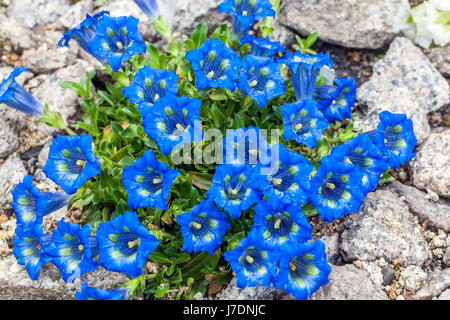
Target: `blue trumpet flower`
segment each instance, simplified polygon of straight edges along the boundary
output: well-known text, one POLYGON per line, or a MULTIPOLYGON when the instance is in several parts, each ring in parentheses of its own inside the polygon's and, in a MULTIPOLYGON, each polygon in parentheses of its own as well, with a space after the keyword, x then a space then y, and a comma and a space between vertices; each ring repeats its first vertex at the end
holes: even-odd
POLYGON ((81 290, 75 293, 75 300, 128 300, 128 289, 124 288, 118 288, 110 290, 99 289, 92 287, 87 286, 88 281, 85 281, 81 286, 81 290))
POLYGON ((267 102, 278 96, 283 94, 285 91, 284 80, 280 72, 279 65, 270 58, 259 57, 251 55, 244 56, 244 64, 237 82, 238 87, 257 102, 260 108, 266 106, 267 102))
POLYGON ((36 224, 41 224, 44 216, 53 212, 67 205, 70 197, 64 192, 41 192, 38 188, 34 186, 31 176, 25 176, 22 182, 17 185, 12 191, 13 201, 11 204, 14 210, 17 220, 17 224, 25 228, 28 228, 36 224))
POLYGON ((236 40, 240 40, 244 35, 253 25, 257 21, 266 17, 275 17, 275 12, 272 8, 272 5, 269 0, 225 0, 218 6, 218 13, 228 13, 232 15, 232 27, 233 35, 236 40))
POLYGON ((101 59, 108 62, 113 71, 118 71, 121 67, 123 63, 128 61, 132 56, 144 53, 146 52, 146 47, 143 41, 142 35, 138 32, 138 26, 139 20, 133 17, 113 17, 105 16, 97 22, 95 37, 90 42, 88 46, 88 50, 101 59))
POLYGON ((97 242, 96 238, 90 235, 92 228, 88 225, 81 226, 74 223, 66 223, 63 218, 57 224, 57 228, 54 232, 51 244, 43 251, 51 257, 52 261, 58 268, 65 282, 72 282, 81 277, 84 273, 92 271, 96 269, 98 265, 94 259, 98 252, 97 242))
POLYGON ((319 70, 326 65, 331 68, 333 64, 329 54, 320 53, 315 55, 302 54, 299 50, 294 54, 287 52, 281 59, 280 57, 279 62, 286 65, 290 68, 292 84, 297 101, 300 101, 304 99, 313 99, 316 85, 317 77, 319 70))
POLYGON ((378 185, 378 183, 383 172, 389 168, 389 164, 380 151, 375 146, 367 135, 363 134, 359 134, 359 135, 338 146, 334 147, 330 155, 341 161, 353 164, 363 173, 361 184, 361 188, 364 195, 374 190, 378 185))
POLYGON ((142 269, 146 262, 149 254, 155 250, 159 244, 158 239, 150 233, 146 227, 141 224, 136 213, 128 211, 108 222, 104 223, 100 223, 97 232, 97 237, 99 248, 99 263, 108 270, 118 272, 122 272, 133 278, 142 275, 142 269))
POLYGON ((228 212, 233 219, 240 217, 242 211, 248 210, 250 207, 261 199, 261 195, 259 191, 250 187, 249 183, 250 177, 250 166, 240 166, 225 164, 223 164, 216 167, 215 173, 213 177, 212 185, 206 194, 207 199, 213 201, 221 208, 228 212))
POLYGON ((321 163, 311 180, 310 189, 310 201, 317 210, 323 220, 330 222, 346 214, 358 211, 359 206, 363 203, 363 193, 361 187, 361 182, 363 179, 363 175, 355 165, 339 161, 339 157, 335 154, 322 158, 321 163))
POLYGON ((279 53, 285 53, 286 46, 282 46, 280 42, 272 42, 269 37, 265 38, 257 38, 252 35, 246 34, 240 41, 241 45, 249 43, 251 46, 251 50, 250 54, 255 56, 266 57, 270 58, 279 53))
POLYGON ((133 0, 136 4, 148 17, 152 19, 156 19, 158 17, 159 13, 159 9, 156 0, 133 0))
POLYGON ((374 140, 375 146, 379 148, 387 159, 391 167, 395 169, 399 167, 415 157, 414 153, 414 149, 417 143, 414 133, 412 120, 406 118, 406 114, 393 114, 388 111, 384 111, 379 114, 380 122, 378 126, 374 140))
POLYGON ((13 253, 17 260, 18 264, 25 266, 28 274, 32 280, 38 280, 38 275, 43 266, 44 265, 51 260, 51 257, 44 253, 44 249, 49 245, 52 239, 52 234, 43 234, 42 225, 40 224, 36 224, 26 229, 19 226, 16 228, 15 233, 16 234, 13 238, 13 242, 14 246, 13 253))
POLYGON ((50 148, 47 162, 43 170, 47 177, 63 188, 67 194, 74 194, 89 179, 99 174, 100 170, 100 165, 97 158, 92 151, 92 137, 82 133, 80 137, 76 135, 63 137, 59 135, 54 139, 50 148))
POLYGON ((283 116, 283 121, 284 127, 283 134, 283 138, 289 141, 293 139, 297 142, 305 145, 310 148, 315 148, 322 136, 322 132, 328 128, 328 121, 318 109, 317 104, 313 99, 306 99, 290 104, 286 104, 280 109, 283 116))
POLYGON ((177 216, 177 222, 181 227, 180 231, 184 241, 183 246, 183 250, 189 253, 196 252, 205 251, 212 255, 213 255, 215 250, 218 249, 223 240, 225 234, 230 225, 227 215, 214 206, 212 202, 207 200, 203 200, 199 204, 195 206, 188 212, 183 213, 177 216))
MULTIPOLYGON (((143 68, 139 69, 130 85, 122 90, 123 96, 129 98, 132 103, 138 104, 138 108, 141 109, 145 107, 152 106, 158 99, 167 95, 176 96, 178 92, 177 84, 178 76, 175 72, 164 69, 155 69, 145 65, 143 68)), ((141 113, 143 120, 147 113, 141 113)))
POLYGON ((146 115, 143 121, 144 130, 150 137, 156 141, 161 150, 164 155, 170 154, 173 148, 181 146, 182 143, 188 143, 195 141, 201 140, 201 136, 195 135, 195 122, 200 123, 200 113, 201 101, 197 98, 166 96, 157 100, 151 108, 146 109, 146 115))
POLYGON ((63 34, 63 38, 59 42, 59 46, 69 46, 70 40, 74 40, 87 52, 92 55, 103 64, 107 60, 103 57, 99 56, 90 50, 89 45, 94 38, 95 37, 98 21, 106 15, 110 15, 108 11, 102 11, 92 16, 86 13, 86 19, 74 28, 63 34))
POLYGON ((202 44, 199 48, 188 51, 185 57, 190 62, 196 76, 196 89, 225 88, 233 92, 236 87, 235 81, 239 75, 239 70, 242 65, 242 60, 235 52, 222 43, 221 39, 209 39, 202 44))
POLYGON ((168 169, 166 164, 158 161, 152 151, 148 150, 130 166, 123 169, 122 177, 124 186, 128 193, 128 204, 133 209, 143 208, 151 206, 163 210, 167 210, 167 199, 170 193, 170 189, 175 179, 180 173, 174 169, 168 169))
POLYGON ((280 255, 279 272, 273 281, 274 287, 278 289, 284 289, 285 293, 293 295, 296 300, 305 300, 309 297, 319 288, 329 282, 328 277, 331 271, 331 269, 326 260, 325 247, 324 243, 319 240, 316 241, 298 245, 294 247, 282 247, 282 251, 280 255))
POLYGON ((20 68, 16 67, 13 71, 8 77, 9 78, 4 79, 0 85, 0 103, 5 103, 10 107, 18 110, 27 114, 38 117, 43 116, 43 107, 34 97, 15 81, 15 78, 28 69, 24 68, 20 68))
POLYGON ((282 203, 300 205, 307 202, 307 196, 309 189, 309 178, 313 169, 308 160, 301 155, 287 150, 283 145, 279 144, 271 148, 271 153, 278 152, 279 156, 276 162, 264 165, 258 164, 252 172, 250 184, 254 189, 260 190, 267 198, 269 203, 277 204, 282 203), (273 173, 262 175, 262 168, 266 168, 268 173, 272 169, 273 173))
POLYGON ((283 248, 287 246, 293 246, 306 241, 312 238, 311 232, 312 228, 307 219, 301 211, 301 206, 298 206, 281 202, 275 203, 270 203, 266 201, 260 201, 255 207, 254 223, 250 235, 262 241, 269 247, 274 249, 283 248))
POLYGON ((230 264, 231 269, 236 273, 236 283, 237 287, 241 288, 264 285, 269 287, 272 280, 276 274, 279 257, 278 250, 274 250, 265 245, 264 241, 249 236, 241 240, 238 246, 234 249, 225 252, 224 257, 230 264))
POLYGON ((356 93, 356 82, 350 77, 346 79, 340 78, 335 79, 335 86, 322 86, 315 89, 314 97, 317 102, 318 100, 319 108, 330 123, 337 121, 341 121, 345 118, 351 118, 351 108, 354 106, 356 93))

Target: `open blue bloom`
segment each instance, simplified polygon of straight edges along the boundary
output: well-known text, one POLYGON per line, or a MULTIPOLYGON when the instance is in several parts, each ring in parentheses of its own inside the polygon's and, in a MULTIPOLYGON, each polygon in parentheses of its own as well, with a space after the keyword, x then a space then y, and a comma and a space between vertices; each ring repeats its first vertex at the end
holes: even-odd
POLYGON ((118 71, 121 67, 123 63, 128 61, 132 56, 146 52, 146 47, 143 41, 142 35, 138 32, 138 26, 139 20, 133 17, 113 17, 105 16, 97 22, 96 32, 95 36, 90 42, 88 46, 88 50, 101 59, 107 61, 111 67, 113 71, 118 71))
POLYGON ((235 81, 239 75, 239 70, 242 65, 242 60, 235 52, 222 43, 221 39, 207 39, 199 48, 188 51, 185 56, 188 61, 190 62, 196 76, 196 89, 225 88, 233 92, 236 87, 235 81))
POLYGON ((13 253, 17 260, 18 264, 24 265, 29 275, 32 280, 38 280, 38 275, 42 267, 52 259, 43 251, 49 245, 52 239, 52 234, 43 234, 42 225, 40 224, 36 224, 31 227, 26 229, 19 226, 16 228, 15 233, 16 234, 13 238, 13 242, 14 246, 13 253))
POLYGON ((109 271, 122 272, 133 278, 142 275, 142 269, 146 262, 149 254, 155 250, 159 244, 158 239, 150 233, 145 226, 141 224, 136 213, 128 211, 108 222, 104 223, 100 223, 97 232, 97 237, 99 248, 99 263, 109 271))
POLYGON ((328 53, 321 53, 314 55, 302 54, 299 50, 294 54, 288 52, 278 61, 290 67, 292 84, 297 101, 304 99, 313 99, 318 73, 323 66, 327 65, 330 69, 333 64, 328 53))
POLYGON ((25 176, 22 182, 17 185, 12 191, 13 201, 11 204, 15 212, 17 220, 17 224, 25 228, 30 227, 36 224, 41 224, 44 216, 53 212, 67 205, 70 197, 64 192, 41 192, 38 188, 34 186, 31 176, 25 176))
POLYGON ((280 42, 272 42, 269 37, 265 38, 257 38, 252 35, 246 34, 240 41, 241 45, 249 43, 251 46, 251 50, 250 54, 255 56, 266 57, 272 57, 280 52, 284 54, 286 46, 282 46, 280 42))
POLYGON ((340 78, 335 79, 335 86, 322 86, 315 89, 314 97, 317 102, 318 100, 319 108, 330 123, 337 121, 341 121, 345 118, 351 118, 351 108, 354 106, 356 93, 356 82, 350 77, 346 79, 340 78))
POLYGON ((88 281, 85 281, 81 286, 81 290, 75 293, 75 300, 128 300, 128 289, 124 288, 118 288, 110 290, 99 289, 92 287, 87 286, 88 281))
POLYGON ((297 142, 305 145, 310 148, 315 148, 322 136, 322 132, 328 128, 328 121, 318 109, 317 103, 311 99, 306 99, 290 104, 286 104, 282 106, 281 111, 283 118, 284 129, 283 130, 283 138, 289 141, 293 139, 297 142))
POLYGON ((63 137, 59 135, 54 139, 50 148, 48 158, 43 170, 47 177, 63 188, 67 194, 74 194, 89 179, 99 174, 100 170, 100 165, 97 158, 92 151, 92 138, 84 133, 80 136, 76 135, 63 137))
POLYGON ((34 97, 15 81, 15 78, 28 69, 24 68, 20 68, 16 67, 8 77, 9 78, 4 79, 0 85, 0 103, 4 103, 11 107, 20 111, 36 117, 43 116, 43 107, 34 97))
POLYGON ((273 281, 274 287, 278 289, 284 289, 285 293, 293 295, 296 300, 305 300, 309 297, 319 288, 329 282, 328 277, 331 271, 331 269, 326 260, 325 247, 324 243, 319 240, 299 245, 295 247, 283 247, 279 265, 279 272, 273 281))
POLYGON ((197 141, 202 139, 195 134, 194 126, 195 122, 200 122, 200 113, 201 101, 196 98, 170 96, 166 96, 157 100, 151 108, 146 109, 146 115, 143 121, 144 130, 150 137, 156 141, 161 151, 165 155, 171 154, 173 148, 180 146, 185 142, 197 141))
POLYGON ((293 246, 306 241, 312 238, 311 232, 312 228, 307 219, 301 210, 301 206, 287 204, 280 202, 271 204, 265 201, 261 201, 256 205, 255 210, 254 223, 250 234, 256 239, 260 239, 269 247, 274 249, 283 248, 287 246, 293 246))
POLYGON ((128 204, 133 209, 143 208, 151 206, 163 210, 167 210, 167 199, 170 193, 170 189, 175 179, 180 173, 174 169, 168 169, 166 164, 158 161, 152 151, 149 150, 144 153, 142 157, 136 160, 131 166, 123 168, 122 179, 123 177, 123 184, 128 193, 128 204))
POLYGON ((266 17, 275 17, 275 12, 272 8, 272 5, 269 0, 225 0, 218 6, 218 13, 228 13, 232 15, 232 28, 234 39, 240 40, 244 35, 253 25, 257 21, 266 17))
POLYGON ((82 227, 78 224, 65 222, 63 218, 57 224, 57 228, 54 232, 51 244, 43 251, 51 257, 52 261, 58 268, 65 282, 72 282, 81 277, 84 273, 92 271, 96 269, 98 265, 94 259, 98 252, 97 242, 96 238, 90 235, 92 228, 88 224, 82 227))
POLYGON ((284 80, 280 72, 279 65, 270 58, 259 57, 251 55, 244 56, 244 64, 241 70, 240 75, 237 81, 237 86, 256 101, 261 109, 266 106, 267 102, 278 96, 283 94, 285 91, 284 80))
POLYGON ((383 172, 389 168, 389 164, 380 151, 375 146, 367 135, 363 134, 359 134, 359 135, 345 142, 344 144, 334 147, 331 153, 336 159, 355 165, 364 174, 361 183, 361 188, 364 195, 374 190, 378 185, 378 183, 383 172))
POLYGON ((261 199, 261 195, 259 191, 250 187, 249 183, 251 167, 248 166, 223 164, 216 167, 216 171, 213 177, 212 185, 206 194, 207 199, 213 201, 221 208, 228 212, 233 219, 240 217, 242 211, 248 210, 251 206, 261 199))
POLYGON ((309 190, 309 178, 313 169, 308 160, 301 155, 287 150, 283 145, 279 144, 271 148, 271 154, 277 151, 279 155, 276 162, 263 165, 259 164, 252 170, 250 184, 253 188, 259 190, 268 198, 268 202, 275 204, 283 203, 300 205, 307 202, 307 194, 309 190), (273 170, 273 173, 263 175, 262 168, 264 168, 268 171, 273 170))
POLYGON ((94 56, 98 60, 102 63, 106 61, 104 57, 99 56, 92 52, 89 47, 90 42, 94 39, 96 31, 98 21, 106 15, 110 15, 108 11, 102 11, 92 16, 86 13, 86 19, 79 24, 79 25, 65 33, 64 33, 63 37, 59 42, 59 46, 69 46, 69 41, 73 39, 87 52, 94 56))
POLYGON ((393 114, 388 111, 384 111, 379 114, 380 122, 377 129, 374 141, 375 146, 379 148, 383 152, 384 156, 388 159, 389 163, 392 168, 398 168, 414 157, 414 148, 417 143, 414 133, 412 120, 408 119, 405 114, 393 114))
MULTIPOLYGON (((154 104, 156 100, 167 95, 177 96, 178 91, 177 84, 178 76, 175 72, 164 69, 155 69, 145 65, 143 68, 139 69, 130 85, 122 90, 123 96, 129 98, 132 103, 138 104, 138 108, 141 108, 140 104, 150 105, 150 106, 154 104)), ((142 118, 144 118, 146 114, 142 114, 142 118)))
POLYGON ((148 17, 152 19, 156 19, 158 17, 159 13, 159 9, 156 0, 133 0, 136 4, 148 17))
POLYGON ((317 210, 323 220, 330 222, 346 214, 358 211, 359 206, 363 203, 363 192, 361 188, 361 182, 364 176, 355 165, 340 161, 338 156, 335 154, 322 158, 321 163, 311 180, 310 189, 310 201, 317 210))
POLYGON ((195 206, 188 212, 183 213, 177 216, 177 222, 181 227, 180 232, 184 239, 183 250, 189 253, 196 252, 205 251, 212 255, 222 242, 225 234, 230 225, 227 215, 214 206, 212 202, 207 200, 203 200, 199 204, 195 206))
POLYGON ((239 245, 234 249, 225 252, 224 257, 230 264, 231 269, 236 273, 236 285, 240 288, 263 285, 270 287, 269 286, 276 273, 279 256, 278 250, 271 249, 260 239, 248 236, 240 241, 239 245))

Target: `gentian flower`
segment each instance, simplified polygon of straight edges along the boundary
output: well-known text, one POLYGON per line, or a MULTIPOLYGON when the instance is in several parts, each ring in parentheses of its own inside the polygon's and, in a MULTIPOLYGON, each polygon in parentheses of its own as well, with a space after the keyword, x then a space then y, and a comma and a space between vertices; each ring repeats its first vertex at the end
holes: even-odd
POLYGON ((108 11, 102 11, 92 16, 86 13, 86 19, 82 22, 76 27, 63 34, 63 38, 59 42, 59 46, 69 46, 69 41, 73 39, 87 52, 94 56, 98 60, 102 63, 106 61, 104 57, 99 56, 91 51, 89 47, 90 42, 94 39, 97 27, 98 21, 106 15, 110 15, 108 11))
POLYGON ((231 269, 236 273, 236 283, 237 287, 242 288, 262 285, 269 286, 276 273, 279 256, 278 250, 274 250, 265 245, 263 241, 250 236, 241 240, 238 246, 234 249, 225 252, 224 257, 230 264, 231 269))
POLYGON ((118 71, 121 67, 123 63, 128 61, 132 56, 146 52, 146 47, 143 41, 142 35, 138 32, 138 26, 139 20, 133 17, 118 17, 114 18, 107 16, 105 16, 97 22, 95 37, 90 42, 88 46, 88 50, 101 59, 107 61, 111 67, 113 71, 118 71))
POLYGON ((42 225, 36 224, 26 229, 19 226, 16 228, 15 233, 16 234, 13 238, 13 242, 14 246, 13 253, 17 260, 18 264, 24 265, 29 275, 32 280, 38 280, 38 275, 42 267, 52 259, 43 251, 48 246, 52 238, 52 234, 43 234, 42 225))
POLYGON ((235 81, 239 75, 239 70, 242 65, 242 60, 235 52, 222 43, 221 39, 207 39, 199 48, 191 50, 186 53, 185 58, 190 62, 196 76, 196 89, 225 88, 233 92, 236 87, 235 81))
POLYGON ((146 109, 146 115, 143 121, 144 130, 150 137, 156 141, 161 150, 164 155, 170 154, 173 148, 178 146, 186 140, 188 135, 191 141, 196 141, 202 138, 194 135, 194 123, 200 120, 200 113, 201 101, 197 98, 166 96, 157 100, 151 108, 146 109))
POLYGON ((254 223, 250 234, 256 239, 260 239, 269 247, 274 249, 283 248, 287 246, 295 246, 296 244, 304 242, 312 238, 311 232, 312 228, 307 219, 302 212, 300 206, 280 202, 272 204, 266 201, 260 201, 255 207, 254 223))
POLYGON ((166 164, 158 161, 152 151, 149 150, 144 153, 142 157, 136 160, 131 166, 123 168, 122 179, 123 177, 123 184, 128 193, 128 204, 133 209, 143 208, 151 206, 163 210, 167 210, 167 199, 170 193, 170 189, 175 179, 180 173, 174 169, 168 169, 166 164))
POLYGON ((322 158, 321 163, 311 180, 310 189, 310 201, 317 210, 323 220, 330 222, 346 214, 357 211, 359 207, 363 202, 363 193, 360 187, 363 175, 355 165, 339 161, 339 157, 335 155, 322 158))
POLYGON ((17 224, 25 228, 31 227, 36 224, 41 224, 44 216, 53 212, 67 205, 70 197, 64 192, 41 192, 38 188, 34 186, 31 176, 25 176, 22 182, 17 185, 12 191, 13 201, 11 204, 15 212, 17 220, 17 224))
POLYGON ((364 174, 361 183, 361 188, 364 195, 374 190, 378 185, 378 183, 383 172, 389 168, 389 164, 377 147, 372 142, 368 136, 364 134, 359 134, 359 135, 347 141, 343 144, 335 147, 331 150, 331 155, 340 160, 355 165, 364 174))
MULTIPOLYGON (((138 104, 138 108, 141 109, 145 106, 152 106, 158 99, 167 95, 177 96, 178 91, 177 84, 178 76, 175 72, 164 69, 155 69, 145 65, 143 68, 139 69, 130 85, 122 90, 123 96, 129 98, 132 103, 138 104)), ((146 113, 141 113, 143 119, 146 115, 146 113)))
POLYGON ((213 201, 221 208, 228 212, 233 219, 240 217, 242 211, 248 210, 251 206, 261 199, 261 195, 260 192, 250 187, 249 183, 250 175, 250 166, 240 166, 223 164, 216 167, 216 171, 213 177, 212 185, 206 194, 207 199, 213 201))
POLYGON ((311 99, 306 99, 290 104, 286 104, 282 106, 281 111, 283 118, 284 129, 283 132, 283 138, 289 141, 293 139, 297 142, 305 145, 310 148, 315 148, 322 136, 322 132, 328 128, 328 121, 318 109, 317 103, 311 99))
POLYGON ((146 263, 148 255, 156 249, 159 244, 158 239, 150 233, 146 227, 140 223, 137 214, 133 212, 128 211, 108 222, 104 223, 100 223, 97 232, 97 238, 99 246, 99 263, 108 270, 118 272, 122 272, 133 278, 142 274, 142 268, 146 263))
POLYGON ((15 81, 15 78, 28 69, 24 68, 20 68, 16 67, 8 77, 9 78, 4 79, 0 85, 0 103, 5 103, 10 107, 18 110, 27 114, 38 117, 43 116, 43 107, 34 97, 15 81))
POLYGON ((98 265, 94 259, 98 252, 97 242, 96 238, 90 235, 92 228, 88 225, 81 226, 75 223, 66 223, 63 218, 57 224, 57 228, 54 232, 51 244, 43 251, 51 257, 52 261, 58 268, 65 282, 72 282, 81 277, 84 273, 92 271, 96 269, 98 265))
POLYGON ((225 0, 219 5, 218 10, 219 13, 228 13, 232 15, 232 27, 233 35, 236 40, 240 40, 244 35, 253 25, 257 21, 266 17, 275 17, 275 12, 272 8, 272 5, 269 0, 225 0))
POLYGON ((378 126, 374 140, 375 146, 379 148, 387 158, 391 167, 395 169, 398 168, 414 157, 414 148, 417 143, 413 129, 413 124, 411 120, 407 118, 405 114, 393 114, 388 111, 384 111, 379 114, 380 122, 378 126))
POLYGON ((240 41, 241 45, 249 43, 251 46, 251 50, 250 54, 255 56, 266 57, 272 57, 280 52, 284 54, 286 46, 282 46, 280 42, 271 42, 269 37, 265 38, 257 38, 252 35, 246 34, 240 41))
MULTIPOLYGON (((291 152, 282 145, 278 143, 278 148, 279 158, 277 162, 265 165, 258 164, 252 172, 250 184, 254 189, 260 190, 268 198, 268 202, 274 204, 283 203, 300 205, 307 202, 307 194, 309 190, 309 178, 313 169, 308 160, 298 153, 291 152), (274 174, 261 175, 261 167, 269 168, 273 168, 274 174)), ((271 151, 274 152, 274 146, 271 151)))
POLYGON ((318 100, 319 108, 330 123, 337 121, 341 121, 345 118, 351 118, 351 108, 354 106, 356 93, 356 82, 350 77, 346 79, 340 78, 335 79, 336 86, 322 86, 315 89, 314 97, 317 102, 318 100))
POLYGON ((128 300, 128 290, 124 288, 118 288, 110 290, 98 289, 91 287, 87 286, 88 281, 85 281, 81 286, 81 290, 75 293, 75 300, 128 300))
POLYGON ((254 99, 258 104, 260 108, 266 107, 267 102, 278 96, 283 94, 285 91, 284 80, 280 72, 278 64, 269 58, 259 57, 250 55, 244 56, 244 65, 241 71, 240 76, 237 81, 237 87, 254 99))
POLYGON ((199 204, 195 206, 188 212, 183 213, 177 216, 177 222, 181 227, 180 232, 184 239, 183 250, 189 253, 194 252, 206 251, 213 256, 215 250, 219 247, 223 240, 225 234, 230 225, 227 215, 214 206, 212 202, 207 200, 203 200, 199 204))
POLYGON ((76 135, 63 137, 59 135, 54 139, 50 148, 47 162, 43 170, 47 177, 63 188, 67 194, 74 194, 89 179, 99 174, 100 170, 100 165, 97 158, 92 151, 92 138, 84 133, 80 136, 76 135))
POLYGON ((148 17, 152 19, 156 19, 158 17, 159 13, 159 9, 156 0, 133 0, 136 4, 148 17))
POLYGON ((329 282, 328 277, 331 271, 331 269, 326 260, 325 247, 324 243, 319 240, 299 245, 295 247, 283 247, 280 255, 279 272, 273 280, 274 287, 278 289, 284 289, 285 293, 293 295, 296 300, 304 300, 311 296, 317 289, 329 282))
POLYGON ((320 53, 315 55, 301 54, 299 50, 294 54, 288 52, 278 61, 290 67, 292 84, 297 101, 304 99, 312 99, 314 95, 314 91, 316 84, 318 72, 326 65, 331 68, 333 64, 328 54, 320 53))

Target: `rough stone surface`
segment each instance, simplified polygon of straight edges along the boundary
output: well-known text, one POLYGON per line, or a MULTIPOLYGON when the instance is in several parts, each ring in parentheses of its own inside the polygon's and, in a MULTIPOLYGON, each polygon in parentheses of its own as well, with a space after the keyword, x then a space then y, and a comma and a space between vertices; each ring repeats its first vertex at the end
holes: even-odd
POLYGON ((445 130, 447 131, 432 134, 423 144, 416 153, 416 158, 409 162, 412 174, 412 182, 417 188, 431 190, 445 197, 450 197, 450 129, 445 130))
POLYGON ((71 6, 70 9, 63 13, 63 14, 57 21, 54 25, 55 28, 65 28, 70 29, 74 27, 84 20, 87 14, 91 14, 93 9, 93 0, 83 0, 79 1, 71 6))
POLYGON ((427 277, 425 285, 414 295, 412 297, 416 299, 431 299, 440 295, 442 292, 450 287, 450 268, 439 271, 431 272, 427 277))
POLYGON ((439 300, 450 300, 450 289, 445 290, 443 293, 441 293, 438 299, 439 300))
POLYGON ((311 300, 387 300, 388 298, 385 293, 370 280, 369 275, 366 271, 362 270, 351 264, 340 266, 332 266, 332 271, 329 276, 330 283, 318 289, 312 296, 311 300))
POLYGON ((327 261, 332 264, 336 264, 336 263, 340 256, 339 251, 339 234, 337 233, 333 233, 321 237, 318 239, 325 243, 327 261))
POLYGON ((332 43, 352 48, 366 48, 375 49, 383 47, 390 42, 393 37, 391 30, 393 21, 401 2, 400 0, 323 0, 319 1, 303 0, 284 0, 284 8, 281 13, 280 21, 303 35, 307 35, 313 32, 318 32, 320 39, 326 42, 332 43))
POLYGON ((386 110, 395 113, 404 113, 414 122, 414 132, 419 143, 423 142, 430 135, 430 128, 426 115, 431 112, 436 111, 450 102, 450 93, 449 84, 428 60, 419 48, 406 38, 399 37, 393 41, 385 57, 374 65, 372 78, 357 90, 357 99, 359 104, 368 108, 366 117, 356 122, 357 129, 371 130, 375 128, 379 122, 378 117, 379 112, 386 110))
POLYGON ((440 72, 442 74, 446 76, 450 76, 450 46, 445 46, 447 47, 438 47, 428 50, 426 54, 429 59, 433 64, 440 72))
POLYGON ((219 300, 278 300, 284 298, 289 298, 282 291, 274 289, 273 287, 269 288, 262 286, 248 287, 241 289, 236 286, 236 278, 233 278, 227 288, 223 291, 219 297, 219 300))
POLYGON ((396 272, 396 270, 391 267, 387 265, 382 268, 381 272, 383 276, 383 285, 386 286, 391 284, 395 278, 396 272))
POLYGON ((32 30, 28 29, 28 28, 12 19, 7 18, 4 14, 0 14, 0 45, 4 46, 6 41, 6 43, 10 43, 17 49, 26 49, 31 48, 35 46, 35 42, 33 40, 33 35, 32 30))
POLYGON ((9 204, 12 200, 11 190, 20 182, 27 173, 23 163, 17 153, 14 153, 10 155, 0 167, 0 208, 4 206, 5 204, 9 204))
POLYGON ((450 205, 444 201, 436 203, 427 199, 427 194, 411 186, 405 185, 397 181, 395 181, 389 185, 390 190, 405 198, 405 200, 409 207, 411 212, 418 216, 422 223, 426 223, 450 233, 450 205))
POLYGON ((0 159, 2 159, 6 157, 17 149, 19 142, 18 135, 9 123, 0 118, 0 159))
POLYGON ((400 274, 399 283, 406 290, 414 292, 421 288, 427 277, 427 274, 420 268, 416 266, 411 265, 402 270, 400 274))
POLYGON ((47 45, 43 43, 39 48, 35 49, 31 49, 24 52, 22 56, 23 65, 30 70, 34 72, 39 74, 44 73, 50 73, 74 63, 77 57, 78 53, 78 48, 74 47, 69 48, 67 47, 61 47, 53 49, 49 49, 47 45))
POLYGON ((448 246, 446 250, 445 254, 443 258, 443 262, 448 266, 450 266, 450 246, 448 246))
POLYGON ((381 257, 390 263, 395 259, 404 265, 422 265, 429 256, 429 250, 418 226, 414 221, 414 216, 408 211, 408 206, 399 199, 394 193, 384 190, 378 190, 375 192, 369 193, 359 213, 351 215, 346 222, 348 228, 341 234, 340 249, 347 261, 361 260, 364 261, 373 261, 381 257))

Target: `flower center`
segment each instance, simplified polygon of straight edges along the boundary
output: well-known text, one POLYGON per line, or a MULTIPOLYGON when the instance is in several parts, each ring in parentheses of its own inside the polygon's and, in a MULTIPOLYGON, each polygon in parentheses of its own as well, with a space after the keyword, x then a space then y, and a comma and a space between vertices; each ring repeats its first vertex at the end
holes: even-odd
POLYGON ((272 178, 271 182, 274 188, 278 190, 279 191, 284 192, 288 190, 292 185, 294 182, 294 177, 293 172, 290 171, 290 167, 284 167, 279 169, 277 173, 270 177, 271 178, 272 178))
POLYGON ((230 180, 225 183, 225 188, 227 192, 228 196, 229 199, 234 200, 239 200, 243 198, 245 193, 246 188, 245 185, 244 181, 242 181, 246 178, 240 177, 236 177, 234 178, 230 178, 230 180))
POLYGON ((303 124, 299 123, 296 125, 295 126, 294 130, 295 128, 295 131, 299 131, 303 126, 303 124))
POLYGON ((267 225, 267 229, 272 237, 284 237, 288 236, 291 231, 293 224, 293 222, 288 213, 279 212, 271 216, 268 216, 266 221, 267 225))
POLYGON ((211 220, 203 216, 198 215, 198 216, 194 218, 192 222, 189 224, 190 230, 191 231, 193 235, 200 237, 206 235, 209 231, 210 221, 211 220))
POLYGON ((81 251, 83 251, 84 247, 82 244, 79 244, 78 246, 78 250, 81 251))
POLYGON ((257 272, 262 266, 263 268, 263 259, 262 255, 260 251, 253 247, 249 247, 248 249, 244 251, 243 256, 243 258, 241 264, 248 272, 257 272))
POLYGON ((326 183, 327 188, 332 189, 330 190, 334 190, 336 188, 335 184, 331 183, 326 183))
POLYGON ((213 78, 215 73, 213 72, 215 71, 211 71, 207 74, 207 78, 212 79, 213 78))
POLYGON ((128 243, 128 247, 131 248, 132 248, 138 245, 138 239, 134 239, 136 240, 130 241, 128 243))
POLYGON ((255 87, 258 83, 258 81, 256 80, 254 80, 250 82, 249 85, 251 87, 255 87))

